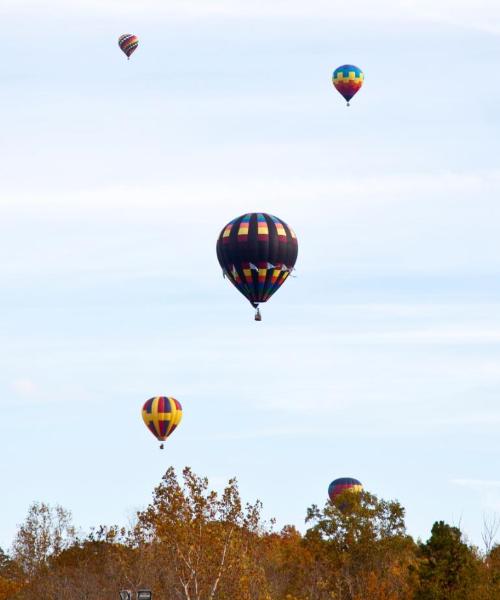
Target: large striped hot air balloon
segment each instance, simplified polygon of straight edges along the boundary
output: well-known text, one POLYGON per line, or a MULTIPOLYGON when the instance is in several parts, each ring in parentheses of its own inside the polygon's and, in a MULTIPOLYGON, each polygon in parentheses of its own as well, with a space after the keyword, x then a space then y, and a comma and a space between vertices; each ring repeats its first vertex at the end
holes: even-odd
POLYGON ((124 34, 119 37, 118 42, 120 49, 124 52, 128 60, 133 52, 137 49, 139 41, 137 36, 133 34, 124 34))
POLYGON ((264 213, 248 213, 230 221, 222 230, 217 241, 217 256, 225 277, 245 296, 256 310, 255 320, 261 321, 259 304, 267 301, 282 285, 294 268, 298 252, 298 244, 296 235, 288 225, 277 217, 264 213))
POLYGON ((362 491, 363 489, 361 482, 353 478, 346 477, 342 478, 339 478, 331 482, 328 489, 328 493, 329 497, 332 502, 341 494, 347 491, 355 493, 362 491))
MULTIPOLYGON (((159 441, 164 442, 174 431, 182 419, 182 406, 177 400, 171 397, 158 396, 151 398, 145 402, 142 411, 142 417, 146 425, 151 432, 159 441)), ((164 447, 162 442, 160 446, 161 450, 164 447)))
POLYGON ((344 97, 347 102, 347 106, 349 106, 349 102, 362 86, 364 81, 364 73, 357 67, 353 65, 343 65, 334 70, 332 78, 333 84, 339 93, 344 97))

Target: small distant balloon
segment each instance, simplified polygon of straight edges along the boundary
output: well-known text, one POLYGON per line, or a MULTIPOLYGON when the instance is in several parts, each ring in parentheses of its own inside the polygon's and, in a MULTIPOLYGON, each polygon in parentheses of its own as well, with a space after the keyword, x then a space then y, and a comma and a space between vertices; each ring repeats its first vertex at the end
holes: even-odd
MULTIPOLYGON (((151 398, 145 402, 142 411, 142 417, 145 424, 151 432, 159 441, 164 442, 175 430, 179 424, 182 418, 182 406, 175 398, 160 396, 151 398)), ((163 442, 160 447, 163 449, 163 442)))
POLYGON ((364 81, 364 73, 357 67, 353 65, 344 65, 339 67, 333 72, 332 81, 336 89, 344 98, 347 102, 347 106, 350 106, 349 102, 362 86, 364 81))
POLYGON ((328 489, 328 494, 331 501, 333 502, 337 496, 347 491, 355 493, 363 491, 363 487, 361 482, 353 478, 346 477, 342 478, 339 478, 331 482, 328 489))
POLYGON ((118 42, 120 49, 124 52, 128 60, 138 46, 139 42, 137 35, 132 34, 124 34, 119 37, 118 42))

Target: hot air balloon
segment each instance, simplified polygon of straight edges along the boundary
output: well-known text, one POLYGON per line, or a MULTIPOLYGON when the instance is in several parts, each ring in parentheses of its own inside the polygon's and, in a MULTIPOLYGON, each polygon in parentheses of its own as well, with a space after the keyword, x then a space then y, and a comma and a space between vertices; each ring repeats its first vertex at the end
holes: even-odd
POLYGON ((343 65, 334 70, 332 78, 333 84, 339 93, 344 97, 347 102, 347 106, 349 106, 349 102, 362 86, 364 81, 364 74, 358 67, 351 65, 343 65))
MULTIPOLYGON (((164 442, 174 431, 182 419, 182 406, 177 400, 171 397, 158 396, 149 399, 145 403, 142 409, 142 417, 146 425, 151 432, 159 441, 164 442)), ((163 450, 163 442, 159 447, 163 450)))
POLYGON ((138 37, 133 34, 124 34, 119 37, 118 42, 120 48, 126 55, 128 60, 133 52, 137 49, 139 41, 138 42, 138 37))
POLYGON ((217 256, 225 277, 229 279, 239 292, 245 296, 256 310, 255 320, 261 321, 259 304, 267 301, 282 285, 294 268, 298 252, 298 243, 296 235, 288 225, 276 217, 265 213, 247 213, 231 221, 222 229, 217 242, 217 256))
POLYGON ((333 503, 337 496, 347 491, 354 493, 361 492, 363 489, 361 482, 356 479, 347 477, 337 479, 331 482, 328 488, 328 496, 333 503))

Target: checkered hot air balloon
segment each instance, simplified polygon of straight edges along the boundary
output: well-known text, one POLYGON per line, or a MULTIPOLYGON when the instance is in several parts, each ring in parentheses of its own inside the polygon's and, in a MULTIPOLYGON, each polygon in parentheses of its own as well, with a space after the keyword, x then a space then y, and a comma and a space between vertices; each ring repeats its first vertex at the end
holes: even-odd
POLYGON ((334 70, 332 78, 333 84, 339 93, 344 97, 347 102, 347 106, 349 106, 349 102, 355 94, 359 91, 363 84, 364 80, 364 73, 357 67, 353 65, 343 65, 334 70))
POLYGON ((259 304, 267 301, 281 286, 293 270, 298 255, 298 244, 296 235, 288 225, 276 217, 265 213, 248 213, 231 221, 222 229, 217 242, 217 257, 224 274, 240 293, 244 295, 256 310, 255 320, 261 321, 259 304))
POLYGON ((139 41, 136 35, 132 34, 124 34, 119 37, 118 42, 120 49, 124 52, 128 60, 133 52, 137 49, 139 41))
MULTIPOLYGON (((159 441, 164 442, 173 432, 179 424, 182 418, 182 406, 175 398, 160 396, 151 398, 145 402, 142 411, 142 417, 146 425, 151 432, 159 441)), ((163 442, 159 447, 163 450, 163 442)))

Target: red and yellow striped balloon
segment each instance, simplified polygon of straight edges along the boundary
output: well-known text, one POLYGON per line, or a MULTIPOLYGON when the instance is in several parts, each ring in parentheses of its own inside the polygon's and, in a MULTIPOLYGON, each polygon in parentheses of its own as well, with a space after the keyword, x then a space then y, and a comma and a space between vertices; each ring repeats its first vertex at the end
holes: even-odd
POLYGON ((182 418, 182 406, 177 400, 171 397, 158 396, 151 398, 145 402, 142 411, 142 417, 147 427, 156 438, 161 441, 165 441, 173 432, 179 424, 182 418))

